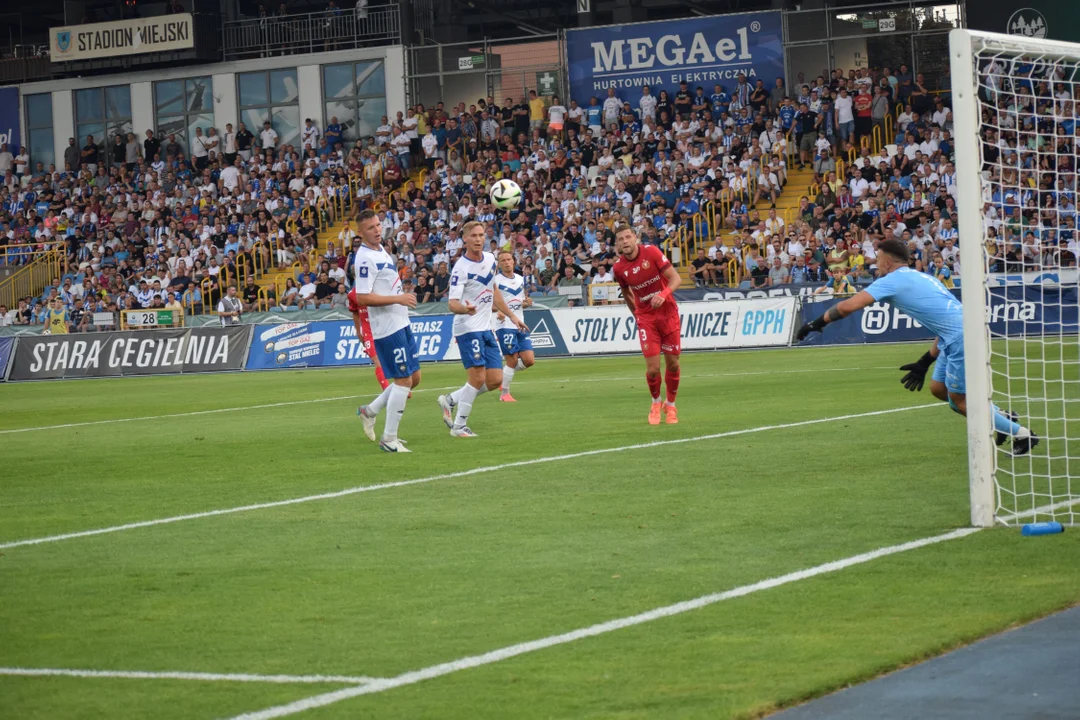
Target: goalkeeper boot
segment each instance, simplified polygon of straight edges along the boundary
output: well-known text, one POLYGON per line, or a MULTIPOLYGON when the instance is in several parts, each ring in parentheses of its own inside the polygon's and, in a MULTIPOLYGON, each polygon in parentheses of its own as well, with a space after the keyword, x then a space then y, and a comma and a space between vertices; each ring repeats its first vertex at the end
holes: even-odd
POLYGON ((659 425, 661 421, 661 417, 662 403, 658 402, 652 402, 650 412, 648 418, 648 423, 651 425, 659 425))
POLYGON ((678 416, 676 406, 673 404, 669 404, 665 403, 663 408, 664 420, 667 424, 678 424, 678 416))
POLYGON ((377 416, 372 414, 368 414, 367 405, 358 407, 357 414, 361 420, 363 430, 365 434, 371 442, 376 442, 375 427, 377 416))
MULTIPOLYGON (((1000 447, 1011 437, 1006 433, 1000 432, 996 432, 995 437, 995 444, 1000 447)), ((1008 411, 1003 413, 1009 420, 1015 423, 1018 422, 1019 417, 1017 413, 1010 411, 1008 411)))
POLYGON ((1040 441, 1039 437, 1029 432, 1028 436, 1014 438, 1012 448, 1012 456, 1020 456, 1028 454, 1040 441))

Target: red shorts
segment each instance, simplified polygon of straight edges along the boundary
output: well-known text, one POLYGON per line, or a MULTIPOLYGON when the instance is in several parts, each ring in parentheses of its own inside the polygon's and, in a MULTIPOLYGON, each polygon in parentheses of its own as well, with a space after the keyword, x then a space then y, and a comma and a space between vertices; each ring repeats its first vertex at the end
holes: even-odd
POLYGON ((666 355, 679 355, 681 351, 680 317, 677 312, 660 315, 650 315, 636 318, 638 327, 638 333, 643 355, 647 357, 654 357, 662 353, 666 355))

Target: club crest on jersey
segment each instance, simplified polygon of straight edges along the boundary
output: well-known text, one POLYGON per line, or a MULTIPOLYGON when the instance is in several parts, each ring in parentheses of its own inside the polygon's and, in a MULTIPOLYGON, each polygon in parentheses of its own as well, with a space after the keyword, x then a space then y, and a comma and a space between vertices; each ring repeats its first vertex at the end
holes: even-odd
POLYGON ((650 268, 650 264, 648 260, 643 260, 642 264, 641 262, 641 267, 646 270, 650 268))

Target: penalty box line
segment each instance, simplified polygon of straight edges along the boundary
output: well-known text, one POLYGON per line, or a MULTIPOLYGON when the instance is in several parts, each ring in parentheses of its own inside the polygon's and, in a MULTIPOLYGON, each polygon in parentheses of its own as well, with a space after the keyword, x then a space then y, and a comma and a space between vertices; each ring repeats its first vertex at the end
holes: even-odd
POLYGON ((489 665, 529 653, 700 609, 723 601, 746 596, 799 581, 842 570, 888 556, 967 536, 979 532, 982 528, 963 528, 946 533, 883 548, 728 590, 657 608, 638 614, 612 620, 564 633, 505 647, 482 654, 465 657, 402 674, 395 677, 377 680, 366 685, 324 693, 289 703, 235 716, 232 720, 268 720, 296 714, 364 695, 377 693, 439 677, 463 670, 489 665))
POLYGON ((337 491, 294 498, 155 519, 101 528, 9 542, 0 544, 0 550, 62 541, 155 526, 251 511, 275 508, 323 500, 330 500, 362 493, 429 483, 436 481, 466 477, 516 468, 627 451, 690 443, 841 421, 886 415, 935 407, 945 407, 945 403, 935 403, 850 414, 681 438, 590 450, 518 461, 407 480, 355 487, 337 491))
POLYGON ((34 668, 0 667, 0 676, 101 678, 198 681, 207 682, 228 682, 290 684, 339 684, 360 685, 374 682, 381 679, 363 676, 310 675, 266 675, 245 673, 235 674, 170 671, 159 672, 149 671, 124 671, 48 668, 34 668))

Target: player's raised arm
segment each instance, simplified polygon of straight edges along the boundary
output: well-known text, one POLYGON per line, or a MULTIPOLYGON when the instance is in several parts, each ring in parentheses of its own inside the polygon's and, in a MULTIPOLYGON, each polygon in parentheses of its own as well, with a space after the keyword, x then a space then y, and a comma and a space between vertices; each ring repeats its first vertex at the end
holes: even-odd
POLYGON ((874 304, 876 300, 869 292, 862 290, 852 297, 844 300, 835 305, 818 318, 803 325, 799 330, 796 336, 797 341, 801 341, 812 332, 820 332, 828 323, 837 321, 859 310, 874 304))

